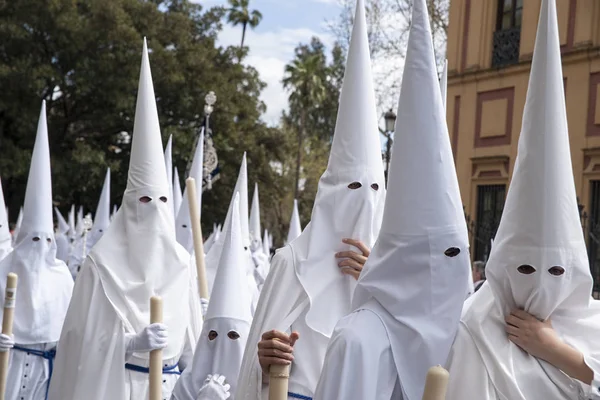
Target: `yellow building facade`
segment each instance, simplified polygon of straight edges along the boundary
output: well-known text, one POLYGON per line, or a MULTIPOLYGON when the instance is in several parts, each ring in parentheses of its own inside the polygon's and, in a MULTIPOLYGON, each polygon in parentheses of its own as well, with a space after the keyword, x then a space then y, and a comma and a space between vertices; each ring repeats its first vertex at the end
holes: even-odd
MULTIPOLYGON (((450 7, 447 54, 449 75, 447 109, 447 120, 453 148, 459 182, 471 235, 471 249, 474 260, 486 258, 499 220, 515 160, 524 107, 541 0, 451 0, 450 7)), ((573 167, 582 220, 595 279, 600 283, 600 0, 556 0, 562 51, 563 70, 573 167)))

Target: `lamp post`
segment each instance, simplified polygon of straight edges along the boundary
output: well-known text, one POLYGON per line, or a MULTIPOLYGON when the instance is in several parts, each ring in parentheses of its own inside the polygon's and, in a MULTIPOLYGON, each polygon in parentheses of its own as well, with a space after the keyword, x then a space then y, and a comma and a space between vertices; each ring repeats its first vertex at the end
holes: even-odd
POLYGON ((390 164, 391 156, 391 150, 393 142, 392 136, 395 128, 396 115, 391 109, 384 114, 385 126, 385 131, 382 131, 382 133, 386 138, 386 148, 384 156, 385 162, 385 175, 386 187, 387 185, 389 168, 390 164))
MULTIPOLYGON (((207 159, 209 164, 214 162, 218 164, 216 152, 212 143, 212 138, 210 132, 209 120, 211 115, 214 110, 214 104, 216 103, 217 97, 213 91, 210 91, 205 97, 204 113, 205 117, 203 125, 200 131, 194 141, 194 145, 192 149, 192 154, 194 154, 199 142, 201 132, 204 131, 204 149, 203 172, 202 180, 204 188, 209 189, 211 188, 211 172, 215 169, 207 169, 211 166, 207 164, 207 159)), ((187 164, 185 177, 188 177, 190 172, 193 157, 192 155, 187 164)))
POLYGON ((202 187, 209 191, 212 187, 213 178, 212 173, 218 168, 218 159, 216 151, 214 147, 212 136, 209 125, 210 116, 214 110, 213 105, 216 103, 217 97, 213 91, 210 91, 205 98, 206 105, 204 106, 205 118, 204 154, 203 167, 203 179, 202 187))

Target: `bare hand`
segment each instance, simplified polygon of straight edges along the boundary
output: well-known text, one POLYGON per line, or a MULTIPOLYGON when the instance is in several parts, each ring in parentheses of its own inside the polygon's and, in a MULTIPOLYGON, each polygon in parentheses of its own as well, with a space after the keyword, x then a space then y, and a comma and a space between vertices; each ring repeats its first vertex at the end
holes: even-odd
POLYGON ((529 354, 542 360, 549 361, 553 354, 562 343, 561 339, 557 335, 553 328, 550 320, 540 321, 525 311, 516 309, 512 311, 505 319, 506 325, 506 331, 508 335, 508 339, 514 343, 529 354))
POLYGON ((295 343, 299 338, 299 334, 296 332, 292 332, 289 336, 281 331, 272 330, 264 333, 263 332, 262 339, 258 344, 258 352, 259 362, 263 372, 263 374, 268 375, 270 366, 273 364, 280 365, 290 365, 294 359, 293 354, 293 347, 295 343))
POLYGON ((342 242, 355 247, 361 252, 359 253, 352 251, 344 251, 335 254, 335 257, 342 260, 338 264, 342 273, 353 277, 357 280, 370 254, 370 250, 364 243, 359 240, 347 239, 343 239, 342 242))

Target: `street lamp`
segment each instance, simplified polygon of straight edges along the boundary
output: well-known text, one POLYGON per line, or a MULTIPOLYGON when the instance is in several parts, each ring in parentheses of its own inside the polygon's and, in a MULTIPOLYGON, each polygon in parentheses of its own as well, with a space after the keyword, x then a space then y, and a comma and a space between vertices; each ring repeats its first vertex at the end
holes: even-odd
POLYGON ((205 101, 206 103, 204 107, 205 117, 205 129, 204 148, 203 173, 203 186, 209 191, 212 187, 212 173, 218 166, 218 157, 213 142, 209 124, 210 116, 214 110, 213 105, 216 103, 217 97, 213 91, 210 91, 205 97, 205 101))
POLYGON ((386 132, 393 132, 395 128, 396 116, 396 115, 391 108, 389 111, 384 114, 384 118, 385 122, 386 132))
MULTIPOLYGON (((213 147, 209 127, 209 120, 211 115, 214 110, 214 105, 217 101, 217 97, 214 91, 210 91, 204 98, 205 102, 204 109, 205 118, 203 127, 204 131, 204 147, 203 174, 202 178, 203 184, 207 189, 211 189, 211 175, 212 169, 209 170, 207 176, 207 157, 209 160, 212 156, 216 161, 216 152, 213 147)), ((199 142, 201 130, 196 137, 194 143, 192 150, 192 154, 194 154, 199 142)), ((189 160, 186 169, 186 177, 189 175, 193 159, 193 155, 189 160)))
POLYGON ((389 168, 390 164, 391 156, 391 150, 393 142, 392 135, 395 129, 396 118, 396 114, 391 109, 384 114, 385 128, 385 132, 381 132, 386 138, 386 149, 384 157, 386 165, 385 168, 385 175, 386 187, 387 185, 389 168))
POLYGON ((208 120, 214 109, 213 107, 216 102, 217 98, 217 97, 214 92, 215 91, 210 91, 205 97, 205 103, 204 110, 206 117, 206 127, 208 130, 208 120))

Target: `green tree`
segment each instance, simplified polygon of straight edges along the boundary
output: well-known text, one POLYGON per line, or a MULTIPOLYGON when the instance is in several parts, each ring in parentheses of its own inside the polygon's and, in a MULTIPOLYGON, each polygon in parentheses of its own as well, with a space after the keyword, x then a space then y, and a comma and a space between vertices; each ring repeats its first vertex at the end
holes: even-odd
POLYGON ((296 168, 295 173, 295 187, 294 192, 297 199, 299 193, 300 175, 304 142, 306 134, 308 115, 309 111, 319 107, 326 97, 326 83, 323 72, 326 68, 326 60, 323 52, 310 52, 304 45, 296 49, 296 58, 289 64, 285 68, 285 76, 283 80, 283 84, 284 88, 290 91, 289 99, 290 107, 294 107, 298 111, 296 168))
POLYGON ((228 0, 229 5, 231 6, 228 11, 228 22, 232 24, 233 26, 242 25, 242 35, 240 48, 244 47, 246 31, 247 27, 256 28, 262 19, 262 15, 258 10, 249 11, 249 0, 228 0))
MULTIPOLYGON (((331 53, 331 62, 327 61, 325 45, 317 38, 313 38, 309 44, 303 44, 297 47, 295 53, 296 57, 290 65, 289 72, 285 78, 290 92, 289 111, 282 116, 281 131, 290 136, 296 136, 296 154, 294 166, 289 168, 295 172, 295 185, 294 197, 298 199, 301 219, 305 223, 309 220, 319 180, 327 164, 331 140, 335 129, 340 92, 344 73, 345 59, 341 47, 336 44, 331 53), (303 77, 308 81, 308 96, 304 96, 303 77)), ((288 200, 291 208, 291 199, 288 200)))
MULTIPOLYGON (((257 71, 238 62, 239 49, 216 47, 215 41, 226 15, 225 8, 205 9, 186 0, 159 1, 121 0, 90 0, 83 2, 68 0, 21 0, 0 2, 0 171, 4 191, 13 222, 23 199, 41 100, 47 100, 54 201, 64 212, 72 204, 81 204, 88 210, 95 210, 106 166, 112 169, 112 204, 119 204, 126 183, 130 146, 126 138, 132 133, 143 36, 147 36, 163 141, 174 135, 174 162, 182 175, 193 152, 192 146, 203 119, 202 112, 205 94, 214 89, 219 98, 210 121, 220 162, 221 177, 204 196, 202 215, 205 233, 216 222, 223 222, 243 152, 248 152, 251 179, 259 183, 264 199, 279 198, 278 186, 283 177, 273 172, 270 163, 285 158, 285 139, 276 129, 267 127, 259 118, 266 108, 258 98, 265 84, 260 81, 257 71)), ((267 218, 272 218, 268 207, 262 211, 267 218)))

